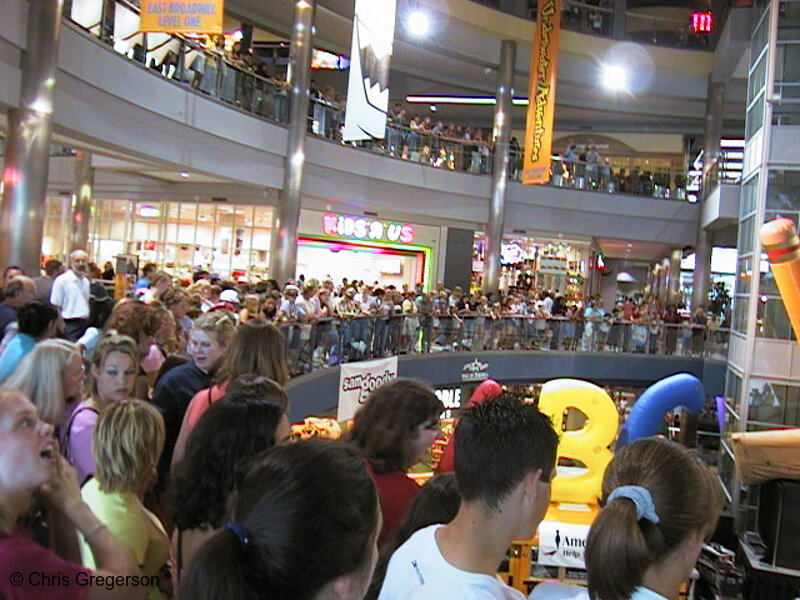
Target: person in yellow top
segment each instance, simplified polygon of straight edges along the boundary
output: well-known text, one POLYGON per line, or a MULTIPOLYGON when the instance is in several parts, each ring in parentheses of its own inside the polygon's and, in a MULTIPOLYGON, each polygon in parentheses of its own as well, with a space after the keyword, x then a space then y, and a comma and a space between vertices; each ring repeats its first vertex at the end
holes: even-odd
MULTIPOLYGON (((149 404, 138 400, 128 400, 110 406, 100 416, 93 433, 92 450, 96 468, 93 478, 89 479, 80 491, 83 500, 122 545, 127 548, 145 576, 158 576, 158 583, 148 589, 147 600, 165 600, 171 587, 169 571, 165 567, 169 561, 170 541, 159 519, 142 505, 142 497, 156 477, 158 461, 163 448, 165 435, 163 420, 159 412, 149 404)), ((95 562, 90 546, 80 537, 83 565, 94 570, 95 562)))

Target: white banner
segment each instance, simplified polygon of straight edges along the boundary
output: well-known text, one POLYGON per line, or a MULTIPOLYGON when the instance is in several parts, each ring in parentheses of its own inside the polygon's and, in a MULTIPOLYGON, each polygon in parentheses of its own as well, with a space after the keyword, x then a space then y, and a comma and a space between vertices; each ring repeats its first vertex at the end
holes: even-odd
POLYGON ((389 98, 389 91, 388 87, 390 63, 392 53, 395 22, 396 0, 356 0, 351 49, 349 79, 343 140, 348 141, 384 138, 389 98))
POLYGON ((361 406, 367 399, 372 391, 391 380, 397 378, 398 368, 398 357, 394 356, 389 358, 370 361, 347 363, 342 364, 340 370, 339 399, 337 420, 341 421, 352 418, 361 406))
POLYGON ((538 563, 544 565, 585 569, 584 557, 586 541, 590 527, 586 525, 578 525, 546 520, 541 522, 538 531, 539 546, 538 551, 538 563))

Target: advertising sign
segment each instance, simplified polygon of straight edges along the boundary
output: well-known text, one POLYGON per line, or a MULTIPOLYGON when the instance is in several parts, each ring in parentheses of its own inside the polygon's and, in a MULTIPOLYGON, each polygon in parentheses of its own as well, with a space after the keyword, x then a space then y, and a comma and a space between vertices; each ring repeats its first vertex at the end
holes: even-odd
POLYGON ((223 0, 141 0, 140 13, 140 32, 181 33, 198 33, 219 34, 223 33, 223 0))
POLYGON ((530 84, 522 180, 524 184, 545 184, 549 181, 556 93, 556 79, 561 11, 561 0, 542 0, 538 4, 534 43, 532 50, 530 84))
POLYGON ((543 520, 540 525, 538 531, 539 538, 538 563, 543 565, 567 567, 585 569, 584 557, 586 541, 590 527, 586 525, 577 525, 554 521, 543 520))
POLYGON ((369 361, 346 363, 342 364, 340 369, 339 398, 337 420, 341 421, 352 418, 361 406, 367 399, 372 391, 391 380, 397 378, 398 368, 398 356, 388 358, 369 361))
POLYGON ((372 139, 384 139, 389 97, 389 73, 395 26, 396 0, 356 0, 351 49, 350 65, 345 122, 343 137, 344 141, 350 141, 372 139))

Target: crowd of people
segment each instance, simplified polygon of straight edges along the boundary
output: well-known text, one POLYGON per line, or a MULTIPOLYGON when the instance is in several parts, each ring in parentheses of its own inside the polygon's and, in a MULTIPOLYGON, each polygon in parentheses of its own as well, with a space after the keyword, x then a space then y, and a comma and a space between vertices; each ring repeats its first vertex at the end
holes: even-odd
MULTIPOLYGON (((632 352, 654 354, 709 355, 725 347, 731 307, 712 304, 713 312, 707 314, 702 306, 689 315, 653 296, 620 297, 612 307, 605 307, 599 296, 582 299, 543 289, 519 287, 488 295, 454 286, 451 290, 441 282, 429 290, 344 279, 340 282, 299 279, 282 287, 272 279, 255 284, 226 282, 206 271, 196 271, 192 282, 180 282, 148 262, 128 298, 115 302, 102 282, 115 279, 110 261, 101 270, 79 251, 72 256, 70 267, 64 271, 59 260, 48 261, 43 274, 31 280, 12 267, 6 269, 4 297, 0 304, 0 383, 9 378, 38 343, 59 336, 80 344, 91 361, 105 332, 114 331, 133 338, 141 365, 135 388, 141 392, 154 385, 160 369, 188 352, 191 332, 200 317, 221 319, 219 343, 226 347, 236 326, 255 319, 274 325, 286 349, 288 372, 277 379, 283 384, 289 376, 344 362, 402 354, 435 352, 527 349, 596 352, 632 352)), ((217 358, 213 352, 203 359, 210 364, 217 358)), ((214 390, 215 397, 224 394, 224 387, 214 390)))
MULTIPOLYGON (((65 355, 60 362, 37 361, 26 367, 34 372, 34 386, 5 384, 0 391, 0 596, 9 600, 59 597, 65 599, 177 598, 194 600, 285 599, 525 598, 495 576, 512 540, 531 538, 549 506, 559 438, 549 418, 532 405, 486 381, 484 396, 462 413, 454 434, 452 463, 440 464, 442 474, 419 488, 407 471, 422 460, 439 434, 443 405, 430 387, 414 380, 396 379, 373 391, 342 440, 286 441, 288 400, 280 380, 286 376, 285 357, 277 334, 258 347, 251 344, 275 327, 254 316, 235 328, 234 317, 223 310, 204 314, 191 326, 189 362, 163 370, 140 399, 134 389, 141 372, 144 340, 106 331, 89 362, 90 386, 84 386, 83 346, 65 341, 48 352, 65 355), (176 425, 186 442, 180 452, 170 429, 176 425)), ((721 509, 721 488, 709 469, 672 441, 653 439, 634 442, 616 454, 604 477, 600 514, 590 532, 586 551, 589 593, 604 600, 655 599, 676 600, 721 509)), ((533 590, 533 599, 564 598, 564 589, 545 584, 533 590)), ((50 347, 44 340, 29 355, 50 347)))

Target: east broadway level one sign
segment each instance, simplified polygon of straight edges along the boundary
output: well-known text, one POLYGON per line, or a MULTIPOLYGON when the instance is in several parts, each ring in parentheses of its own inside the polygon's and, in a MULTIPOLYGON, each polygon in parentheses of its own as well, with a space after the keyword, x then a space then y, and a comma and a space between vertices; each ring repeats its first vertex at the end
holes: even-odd
POLYGON ((180 33, 198 33, 221 34, 223 30, 223 0, 186 1, 141 0, 140 31, 145 32, 180 33))

